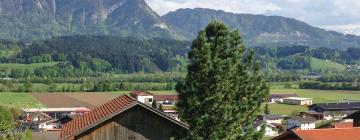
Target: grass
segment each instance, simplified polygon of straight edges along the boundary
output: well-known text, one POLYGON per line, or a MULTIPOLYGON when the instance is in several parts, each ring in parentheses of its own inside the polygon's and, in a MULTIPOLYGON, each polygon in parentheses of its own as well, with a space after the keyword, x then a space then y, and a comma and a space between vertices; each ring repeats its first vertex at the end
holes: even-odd
MULTIPOLYGON (((269 105, 269 109, 271 114, 290 115, 294 113, 292 112, 302 112, 307 110, 307 107, 305 106, 296 105, 292 105, 282 104, 273 103, 271 104, 267 104, 269 105)), ((264 105, 262 105, 262 108, 264 108, 264 105)))
POLYGON ((301 89, 271 89, 271 93, 295 93, 299 95, 301 97, 313 98, 313 103, 319 103, 334 102, 348 100, 359 100, 360 102, 360 91, 351 91, 331 90, 319 90, 301 89))
POLYGON ((0 64, 0 69, 8 69, 6 68, 15 69, 27 69, 31 70, 41 67, 49 66, 53 66, 59 63, 60 62, 43 62, 45 63, 40 63, 24 64, 12 63, 0 64))
POLYGON ((329 61, 327 61, 315 58, 312 58, 311 60, 311 64, 312 70, 319 71, 323 69, 329 69, 339 71, 343 71, 345 70, 345 66, 341 64, 329 61))
POLYGON ((20 108, 29 108, 42 106, 38 101, 29 94, 25 93, 15 93, 3 92, 1 93, 0 94, 0 105, 9 107, 20 108))

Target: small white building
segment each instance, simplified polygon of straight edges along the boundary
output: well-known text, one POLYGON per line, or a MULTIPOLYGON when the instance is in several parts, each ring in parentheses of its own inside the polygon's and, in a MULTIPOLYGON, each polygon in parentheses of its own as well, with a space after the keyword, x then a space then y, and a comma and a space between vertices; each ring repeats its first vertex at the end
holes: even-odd
POLYGON ((283 101, 284 104, 297 105, 312 105, 312 98, 308 98, 296 97, 287 97, 289 98, 284 98, 283 101))
POLYGON ((296 116, 292 117, 287 120, 286 125, 287 129, 290 129, 298 127, 302 130, 308 130, 315 129, 316 125, 316 121, 317 121, 316 119, 310 116, 304 115, 300 116, 296 116))
POLYGON ((275 114, 267 114, 262 116, 262 120, 269 124, 282 124, 283 118, 281 115, 275 114))
POLYGON ((260 131, 262 129, 263 125, 266 125, 265 130, 265 134, 263 135, 271 137, 277 136, 279 135, 279 131, 277 127, 271 124, 269 124, 263 121, 255 121, 253 125, 256 130, 256 131, 260 131))
POLYGON ((283 101, 283 99, 290 97, 300 97, 296 94, 285 94, 282 93, 278 94, 270 94, 269 97, 269 102, 272 103, 282 103, 283 101))
POLYGON ((154 94, 151 93, 146 91, 136 90, 137 91, 132 91, 130 94, 130 96, 136 99, 136 100, 145 104, 151 105, 154 99, 154 94))

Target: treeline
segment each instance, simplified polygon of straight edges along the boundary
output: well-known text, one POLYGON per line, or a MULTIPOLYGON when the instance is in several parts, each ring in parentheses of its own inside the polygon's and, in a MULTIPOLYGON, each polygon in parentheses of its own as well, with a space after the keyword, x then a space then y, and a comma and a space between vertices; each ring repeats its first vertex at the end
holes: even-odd
POLYGON ((47 62, 62 62, 55 66, 36 71, 35 75, 43 76, 49 73, 49 75, 62 76, 92 75, 97 72, 104 72, 115 71, 129 73, 142 71, 146 72, 167 71, 184 71, 186 63, 186 55, 189 49, 189 42, 163 39, 141 40, 129 38, 102 36, 72 36, 70 37, 60 37, 38 42, 34 42, 30 45, 24 46, 20 53, 15 56, 15 57, 3 60, 9 63, 26 63, 24 64, 47 62))
POLYGON ((314 82, 304 82, 299 84, 299 88, 304 89, 312 89, 329 90, 356 90, 360 91, 360 84, 356 82, 357 83, 348 83, 344 82, 340 83, 332 83, 314 82))

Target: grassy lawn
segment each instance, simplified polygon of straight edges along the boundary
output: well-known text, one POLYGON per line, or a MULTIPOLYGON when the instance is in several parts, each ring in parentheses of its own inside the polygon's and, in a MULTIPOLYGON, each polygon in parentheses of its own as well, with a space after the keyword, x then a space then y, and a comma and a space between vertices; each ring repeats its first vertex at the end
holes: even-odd
POLYGON ((329 69, 334 70, 340 71, 344 71, 345 70, 345 66, 341 64, 329 61, 327 61, 315 58, 311 58, 311 66, 313 70, 329 69))
MULTIPOLYGON (((307 107, 305 106, 293 105, 281 104, 273 103, 271 104, 267 104, 269 105, 269 109, 271 114, 290 115, 295 111, 298 112, 302 112, 307 110, 307 107)), ((264 107, 264 103, 262 106, 262 110, 264 107)))
POLYGON ((42 106, 37 100, 28 94, 26 93, 15 93, 4 92, 0 93, 0 105, 11 107, 20 108, 24 108, 37 107, 42 106))
POLYGON ((360 102, 360 91, 350 91, 330 90, 318 90, 298 89, 271 89, 271 93, 295 93, 299 95, 301 97, 313 98, 313 102, 315 103, 319 103, 334 102, 346 100, 359 100, 360 102))
POLYGON ((24 64, 12 63, 0 64, 0 69, 4 69, 8 68, 13 69, 28 69, 32 70, 40 67, 51 66, 53 66, 59 63, 60 62, 43 62, 45 63, 40 63, 24 64))

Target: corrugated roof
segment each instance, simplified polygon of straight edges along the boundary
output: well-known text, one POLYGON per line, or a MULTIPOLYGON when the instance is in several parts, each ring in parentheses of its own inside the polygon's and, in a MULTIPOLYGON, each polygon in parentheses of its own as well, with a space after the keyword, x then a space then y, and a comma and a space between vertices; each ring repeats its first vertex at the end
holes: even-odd
POLYGON ((341 102, 337 103, 321 103, 315 104, 309 107, 314 107, 316 106, 323 109, 324 110, 346 110, 350 109, 352 110, 356 109, 360 109, 360 102, 341 102))
POLYGON ((360 140, 360 128, 332 128, 330 129, 322 129, 304 130, 294 130, 293 132, 299 137, 304 140, 360 140))

